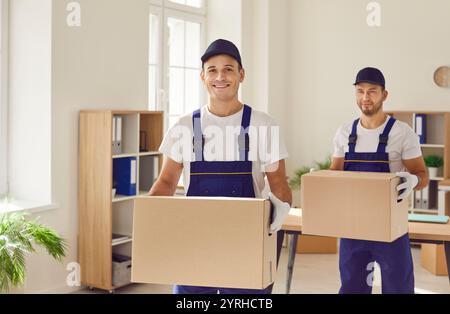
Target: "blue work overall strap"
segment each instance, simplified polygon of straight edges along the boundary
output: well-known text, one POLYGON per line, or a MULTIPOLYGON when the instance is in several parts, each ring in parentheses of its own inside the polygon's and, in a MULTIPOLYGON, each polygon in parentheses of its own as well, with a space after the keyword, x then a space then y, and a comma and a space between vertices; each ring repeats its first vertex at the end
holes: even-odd
POLYGON ((248 130, 250 123, 252 110, 249 106, 245 105, 244 104, 243 114, 241 124, 241 129, 240 134, 238 139, 239 149, 239 161, 248 161, 249 147, 249 133, 248 135, 249 130, 248 130))
POLYGON ((348 142, 349 148, 349 152, 351 153, 355 153, 355 151, 357 140, 357 127, 359 123, 360 119, 356 119, 353 124, 351 133, 349 136, 349 144, 348 142))
POLYGON ((203 161, 204 159, 203 149, 204 143, 204 137, 202 132, 201 123, 201 109, 199 109, 194 112, 192 116, 193 124, 193 130, 194 134, 193 141, 193 146, 195 157, 195 161, 203 161))
POLYGON ((379 143, 377 151, 377 153, 385 153, 388 142, 390 132, 392 129, 392 128, 396 121, 396 119, 392 118, 390 118, 383 132, 380 136, 379 139, 379 143))

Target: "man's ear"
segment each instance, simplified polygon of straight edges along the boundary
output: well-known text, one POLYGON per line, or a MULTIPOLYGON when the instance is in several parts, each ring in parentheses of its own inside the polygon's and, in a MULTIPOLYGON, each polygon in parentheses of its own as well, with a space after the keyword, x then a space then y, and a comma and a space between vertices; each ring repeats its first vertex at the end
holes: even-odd
POLYGON ((244 81, 245 77, 245 72, 244 68, 241 68, 239 72, 240 72, 240 83, 242 83, 244 81))
POLYGON ((203 82, 205 81, 205 74, 203 68, 200 73, 200 77, 203 82))
POLYGON ((386 101, 387 97, 388 99, 389 94, 390 93, 386 90, 384 90, 383 95, 383 101, 386 101))

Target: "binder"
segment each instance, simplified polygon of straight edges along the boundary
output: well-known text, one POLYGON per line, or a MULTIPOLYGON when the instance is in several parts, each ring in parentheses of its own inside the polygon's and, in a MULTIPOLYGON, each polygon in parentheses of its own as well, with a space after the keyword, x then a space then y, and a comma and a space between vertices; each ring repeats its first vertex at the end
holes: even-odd
POLYGON ((415 191, 414 194, 414 208, 417 209, 421 209, 422 207, 422 191, 415 191))
POLYGON ((438 215, 445 215, 445 205, 446 195, 447 191, 443 190, 439 190, 438 193, 438 215))
POLYGON ((121 143, 122 133, 122 117, 120 116, 115 117, 117 118, 117 129, 116 140, 120 143, 121 143))
POLYGON ((153 157, 153 183, 155 183, 159 176, 159 157, 155 157, 154 159, 153 157))
POLYGON ((422 191, 422 204, 421 208, 424 209, 430 209, 430 194, 429 196, 430 191, 429 186, 426 186, 422 191))
POLYGON ((113 119, 113 134, 112 151, 113 155, 118 155, 122 153, 122 147, 121 149, 122 143, 121 139, 122 137, 122 117, 118 116, 114 116, 113 119))
POLYGON ((426 144, 427 141, 426 140, 427 131, 426 124, 426 115, 424 114, 417 114, 415 117, 415 130, 417 135, 419 136, 420 144, 426 144))
POLYGON ((119 158, 113 160, 113 179, 116 184, 117 194, 129 196, 135 196, 136 194, 137 161, 136 157, 127 157, 125 158, 119 158))

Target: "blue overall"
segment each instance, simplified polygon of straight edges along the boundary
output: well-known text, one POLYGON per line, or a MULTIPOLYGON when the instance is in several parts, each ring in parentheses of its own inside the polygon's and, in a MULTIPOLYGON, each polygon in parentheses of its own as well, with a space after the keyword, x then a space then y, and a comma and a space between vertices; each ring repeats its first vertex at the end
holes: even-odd
MULTIPOLYGON (((413 265, 408 234, 406 234, 393 242, 389 243, 370 241, 346 239, 341 239, 340 244, 339 264, 341 280, 341 284, 340 293, 363 294, 370 294, 372 291, 372 281, 374 268, 372 263, 376 261, 380 266, 382 278, 382 293, 401 293, 414 294, 414 282, 413 265)), ((356 153, 355 150, 357 139, 357 127, 359 123, 359 119, 354 122, 351 133, 349 137, 349 152, 345 155, 344 171, 351 171, 380 172, 390 172, 389 159, 389 155, 386 150, 390 132, 396 120, 394 118, 390 118, 383 132, 380 136, 378 148, 376 153, 356 153)))
MULTIPOLYGON (((201 118, 200 109, 193 113, 194 144, 195 162, 190 162, 190 182, 187 196, 218 197, 232 197, 255 198, 252 173, 252 161, 248 161, 249 145, 249 140, 248 129, 250 122, 252 109, 245 104, 241 125, 241 132, 238 139, 240 161, 231 161, 209 162, 204 160, 203 148, 204 146, 204 138, 201 127, 201 118)), ((204 287, 175 285, 174 288, 174 294, 270 294, 274 285, 271 285, 264 290, 246 289, 237 289, 213 287, 204 287)), ((277 259, 279 258, 284 234, 284 231, 277 232, 277 259)))

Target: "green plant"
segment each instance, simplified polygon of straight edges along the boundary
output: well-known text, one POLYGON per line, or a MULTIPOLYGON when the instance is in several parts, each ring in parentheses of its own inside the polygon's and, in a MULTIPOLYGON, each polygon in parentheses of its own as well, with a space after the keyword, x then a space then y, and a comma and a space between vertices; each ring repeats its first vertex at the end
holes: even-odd
POLYGON ((426 166, 432 168, 439 168, 443 166, 443 158, 439 156, 435 155, 429 155, 431 156, 426 156, 424 159, 426 166))
POLYGON ((44 247, 50 256, 59 261, 65 256, 66 245, 66 241, 59 236, 55 231, 39 223, 35 220, 25 220, 26 214, 20 213, 0 213, 0 292, 5 292, 9 291, 11 287, 17 287, 23 285, 26 273, 25 256, 28 253, 36 253, 33 243, 38 245, 44 247))
POLYGON ((326 161, 320 162, 315 162, 315 167, 304 166, 295 171, 294 176, 289 182, 290 187, 293 188, 299 188, 301 185, 301 177, 305 174, 310 173, 311 169, 318 170, 326 170, 330 169, 331 163, 331 157, 327 157, 326 161))

